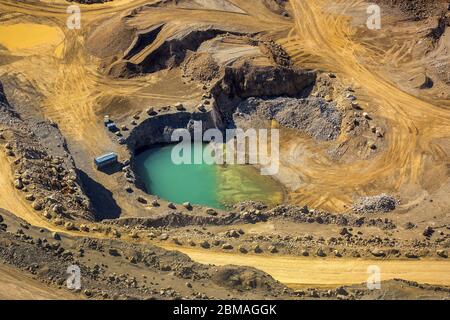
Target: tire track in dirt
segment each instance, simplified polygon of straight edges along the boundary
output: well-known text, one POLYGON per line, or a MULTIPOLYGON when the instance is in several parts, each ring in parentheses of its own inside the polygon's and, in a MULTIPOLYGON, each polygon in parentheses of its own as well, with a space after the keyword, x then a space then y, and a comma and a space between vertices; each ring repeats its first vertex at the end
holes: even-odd
MULTIPOLYGON (((425 159, 433 158, 434 166, 440 166, 444 174, 436 179, 435 185, 443 184, 448 178, 444 168, 450 161, 437 154, 430 146, 433 140, 450 136, 450 114, 448 110, 420 99, 402 91, 388 80, 388 75, 377 73, 375 65, 364 65, 360 63, 360 57, 373 57, 372 61, 379 59, 376 53, 352 39, 353 31, 344 15, 335 15, 328 9, 330 2, 326 0, 316 1, 293 1, 292 5, 295 16, 295 26, 289 37, 279 41, 293 57, 295 63, 300 66, 334 71, 342 75, 364 90, 371 99, 365 102, 377 106, 376 114, 388 119, 390 125, 387 136, 388 142, 388 149, 371 161, 359 161, 346 165, 323 163, 323 161, 309 163, 305 166, 294 166, 292 170, 299 172, 309 180, 309 185, 295 192, 292 197, 298 199, 308 199, 308 204, 314 206, 327 202, 331 204, 326 208, 333 210, 333 203, 337 203, 351 195, 363 194, 369 189, 371 193, 382 192, 397 192, 407 185, 420 185, 421 181, 427 173, 425 159)), ((422 189, 416 193, 422 194, 422 189)), ((360 4, 359 0, 353 4, 360 4)), ((343 1, 335 1, 343 4, 343 1)))

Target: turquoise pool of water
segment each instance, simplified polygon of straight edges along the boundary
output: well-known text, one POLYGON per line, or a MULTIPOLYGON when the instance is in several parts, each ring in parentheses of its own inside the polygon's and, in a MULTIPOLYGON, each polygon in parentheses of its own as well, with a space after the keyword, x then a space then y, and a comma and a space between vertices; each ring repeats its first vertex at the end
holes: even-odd
MULTIPOLYGON (((165 200, 180 204, 187 201, 195 204, 224 209, 236 203, 246 200, 262 201, 270 205, 274 205, 283 202, 284 193, 280 185, 269 177, 260 175, 260 171, 251 166, 231 165, 227 166, 211 164, 206 164, 204 160, 201 164, 186 164, 176 165, 172 160, 171 156, 174 145, 166 145, 149 149, 139 154, 135 159, 137 172, 144 182, 147 190, 150 194, 156 195, 165 200)), ((192 144, 191 155, 196 151, 203 152, 206 144, 192 144)))

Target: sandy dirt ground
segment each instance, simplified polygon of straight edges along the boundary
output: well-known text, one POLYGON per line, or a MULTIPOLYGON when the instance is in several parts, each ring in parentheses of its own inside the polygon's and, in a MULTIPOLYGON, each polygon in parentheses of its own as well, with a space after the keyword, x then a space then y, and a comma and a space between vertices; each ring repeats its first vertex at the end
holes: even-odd
POLYGON ((43 285, 40 281, 24 275, 24 274, 4 265, 0 265, 0 275, 1 279, 0 286, 0 300, 8 299, 9 300, 78 300, 82 298, 81 295, 72 294, 66 290, 56 289, 50 286, 43 285))
MULTIPOLYGON (((294 156, 286 158, 286 168, 300 178, 302 186, 291 192, 290 199, 292 203, 306 203, 312 206, 341 212, 354 196, 390 192, 402 194, 404 208, 438 192, 444 198, 449 192, 450 115, 448 109, 450 102, 431 98, 419 98, 402 90, 390 79, 391 73, 376 66, 381 54, 384 60, 395 59, 397 52, 390 50, 380 53, 354 38, 354 30, 349 26, 347 17, 334 14, 347 6, 360 6, 363 1, 294 0, 290 2, 295 22, 273 25, 274 14, 260 8, 255 8, 247 1, 231 1, 244 11, 254 13, 254 23, 248 23, 251 28, 265 28, 275 33, 285 32, 290 35, 279 40, 298 66, 332 71, 340 74, 356 89, 361 102, 369 112, 384 118, 389 124, 387 149, 374 159, 354 162, 349 164, 332 163, 325 157, 314 157, 298 164, 294 162, 297 149, 308 149, 318 154, 326 152, 305 139, 293 140, 284 146, 294 156), (331 1, 335 10, 329 10, 331 1)), ((173 81, 175 71, 164 71, 134 79, 109 79, 97 71, 99 61, 85 52, 85 29, 70 32, 64 27, 67 5, 65 1, 44 1, 37 11, 35 3, 0 0, 0 10, 12 14, 25 14, 33 16, 57 30, 44 44, 28 43, 21 47, 11 43, 9 49, 15 56, 33 55, 8 65, 2 65, 0 75, 13 76, 32 86, 42 94, 42 115, 58 123, 80 168, 113 192, 115 199, 124 212, 135 210, 117 191, 122 189, 115 177, 96 172, 88 159, 106 151, 124 152, 110 139, 103 127, 102 119, 105 112, 126 117, 147 104, 168 104, 180 101, 197 101, 201 95, 199 88, 173 81), (125 112, 115 105, 114 101, 126 101, 130 95, 134 100, 125 112)), ((294 286, 347 284, 361 282, 367 278, 366 269, 372 261, 334 259, 325 263, 321 260, 286 257, 249 256, 206 252, 177 248, 201 263, 252 265, 269 273, 279 280, 294 286), (318 267, 322 276, 317 276, 318 267)), ((450 285, 449 262, 424 260, 412 261, 377 261, 387 279, 398 277, 421 282, 450 285)), ((32 224, 62 231, 36 214, 13 187, 11 169, 3 153, 0 157, 0 207, 7 209, 32 224)), ((119 0, 100 5, 83 6, 84 22, 88 27, 116 13, 149 2, 142 0, 119 0)), ((184 19, 192 21, 204 15, 205 11, 183 10, 184 19)), ((228 16, 215 12, 207 20, 226 19, 239 13, 233 13, 228 16)), ((448 207, 440 207, 435 213, 448 218, 448 207)), ((0 269, 1 273, 9 274, 11 287, 15 274, 0 269)), ((39 286, 43 298, 52 296, 39 286)), ((25 291, 18 294, 17 298, 28 297, 25 291)), ((32 291, 34 281, 26 280, 32 291)), ((136 22, 146 27, 145 23, 137 18, 136 22)), ((171 19, 170 13, 165 12, 165 19, 171 19)), ((12 24, 17 17, 9 17, 12 24)), ((0 288, 0 299, 5 291, 0 288)))
POLYGON ((396 261, 380 260, 346 259, 335 260, 284 256, 271 257, 266 255, 241 255, 238 259, 232 254, 220 252, 205 252, 205 250, 164 246, 168 249, 175 249, 189 255, 195 261, 206 264, 225 265, 229 264, 255 267, 270 274, 277 280, 294 288, 311 286, 330 287, 335 287, 339 285, 347 285, 367 282, 369 275, 367 271, 370 266, 376 266, 380 268, 382 276, 382 281, 394 279, 402 279, 437 285, 450 285, 450 276, 448 272, 450 265, 447 261, 419 260, 415 261, 396 261))
MULTIPOLYGON (((390 80, 391 74, 379 70, 378 53, 352 38, 354 30, 349 27, 346 16, 336 16, 325 0, 319 1, 293 1, 292 5, 296 24, 289 37, 280 41, 299 66, 331 70, 343 75, 362 97, 361 102, 368 105, 366 109, 388 120, 389 128, 387 135, 388 149, 371 161, 360 161, 350 164, 330 164, 325 157, 317 157, 292 169, 307 182, 305 187, 298 189, 292 197, 304 200, 314 207, 326 203, 329 209, 342 209, 342 204, 348 203, 350 197, 358 193, 375 193, 379 190, 402 193, 405 205, 433 192, 448 180, 448 158, 450 128, 448 124, 450 120, 450 115, 448 111, 449 101, 425 101, 401 90, 390 80)), ((343 10, 348 3, 344 1, 333 1, 338 4, 336 11, 343 10)), ((394 52, 386 51, 382 56, 387 60, 391 59, 394 52)), ((357 0, 350 5, 358 6, 364 3, 357 0)))

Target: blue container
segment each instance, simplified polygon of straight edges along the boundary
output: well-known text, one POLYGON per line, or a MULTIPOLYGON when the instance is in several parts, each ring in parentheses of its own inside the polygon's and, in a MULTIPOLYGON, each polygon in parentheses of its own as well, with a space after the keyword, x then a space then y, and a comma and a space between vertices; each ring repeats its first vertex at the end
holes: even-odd
POLYGON ((108 130, 114 133, 115 132, 119 131, 119 130, 115 123, 113 122, 111 122, 106 125, 106 126, 108 130))
POLYGON ((114 164, 118 162, 118 156, 115 152, 111 152, 106 154, 105 154, 94 159, 94 162, 97 168, 98 169, 109 165, 114 164))

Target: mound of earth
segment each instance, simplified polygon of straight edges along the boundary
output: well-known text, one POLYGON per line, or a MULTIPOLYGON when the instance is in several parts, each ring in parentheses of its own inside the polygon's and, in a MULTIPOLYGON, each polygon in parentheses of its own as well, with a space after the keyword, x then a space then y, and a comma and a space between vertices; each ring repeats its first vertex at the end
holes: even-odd
POLYGON ((241 101, 251 97, 276 97, 280 96, 295 97, 300 95, 303 90, 314 83, 316 78, 316 73, 280 66, 272 63, 267 65, 262 65, 245 60, 234 63, 229 67, 224 68, 222 78, 213 85, 211 89, 211 93, 217 106, 217 110, 221 118, 224 122, 231 121, 232 115, 241 101))
POLYGON ((123 17, 119 15, 103 21, 96 26, 86 39, 86 47, 89 53, 95 56, 103 59, 110 58, 122 55, 131 45, 135 34, 137 33, 136 28, 128 25, 123 17))
MULTIPOLYGON (((129 48, 126 52, 124 59, 113 63, 109 69, 108 74, 118 77, 126 77, 140 75, 178 66, 183 62, 188 51, 196 51, 199 46, 205 41, 213 38, 220 34, 232 31, 211 25, 194 25, 173 34, 165 39, 160 44, 157 40, 158 36, 154 34, 155 30, 149 31, 153 34, 143 36, 139 33, 138 37, 142 37, 151 41, 148 43, 143 41, 135 40, 134 43, 138 43, 143 50, 137 50, 133 48, 129 48), (135 56, 129 53, 135 51, 135 56)), ((163 28, 156 28, 163 33, 163 28)))
POLYGON ((269 120, 275 120, 284 127, 301 130, 318 140, 332 140, 337 138, 340 133, 342 118, 335 105, 320 98, 310 98, 306 99, 288 98, 262 99, 250 98, 240 104, 236 112, 249 115, 255 113, 269 120))

